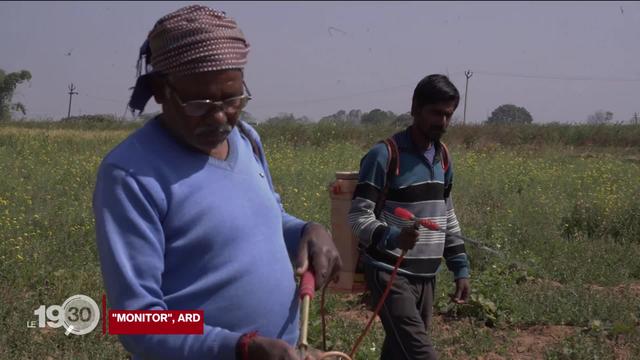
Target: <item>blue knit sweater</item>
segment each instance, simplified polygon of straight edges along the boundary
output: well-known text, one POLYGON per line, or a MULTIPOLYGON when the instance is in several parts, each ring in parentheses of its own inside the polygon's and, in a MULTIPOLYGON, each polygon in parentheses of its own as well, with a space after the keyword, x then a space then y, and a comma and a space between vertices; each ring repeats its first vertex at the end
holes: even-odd
MULTIPOLYGON (((257 161, 252 151, 250 142, 235 128, 229 136, 229 157, 224 161, 215 159, 179 143, 162 126, 156 118, 132 134, 109 153, 100 165, 94 194, 93 207, 96 221, 97 247, 109 303, 112 309, 204 309, 204 335, 142 335, 120 336, 121 344, 137 358, 168 359, 234 359, 236 342, 242 333, 257 330, 264 336, 283 339, 294 346, 299 335, 297 290, 290 258, 296 251, 305 223, 285 212, 273 187, 264 155, 257 161)), ((259 137, 253 128, 246 126, 260 147, 259 137)))

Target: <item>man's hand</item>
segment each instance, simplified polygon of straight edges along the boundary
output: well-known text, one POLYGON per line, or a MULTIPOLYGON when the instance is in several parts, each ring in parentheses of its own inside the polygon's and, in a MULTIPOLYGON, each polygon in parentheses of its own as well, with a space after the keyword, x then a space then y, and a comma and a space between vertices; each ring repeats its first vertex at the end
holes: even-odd
POLYGON ((323 225, 316 223, 309 223, 305 228, 304 232, 301 239, 295 264, 296 270, 296 274, 300 276, 312 265, 316 281, 316 290, 321 289, 330 280, 338 281, 339 273, 342 267, 342 262, 338 251, 334 243, 330 234, 323 225))
POLYGON ((406 227, 402 229, 396 240, 397 240, 398 248, 402 249, 407 251, 413 248, 418 240, 419 232, 415 226, 413 227, 406 227))
POLYGON ((455 294, 451 296, 453 302, 459 304, 463 304, 467 302, 471 290, 469 280, 468 278, 461 278, 456 280, 455 279, 456 285, 456 290, 455 294))
POLYGON ((279 360, 299 360, 299 355, 297 351, 287 343, 282 340, 269 338, 260 336, 257 336, 249 342, 248 351, 250 359, 279 360))

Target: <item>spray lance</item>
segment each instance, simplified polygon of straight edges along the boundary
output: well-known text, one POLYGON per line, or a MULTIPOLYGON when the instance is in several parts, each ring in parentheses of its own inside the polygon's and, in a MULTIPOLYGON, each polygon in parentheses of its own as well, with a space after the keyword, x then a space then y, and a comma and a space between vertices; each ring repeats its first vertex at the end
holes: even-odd
POLYGON ((510 262, 513 265, 521 269, 530 269, 531 267, 521 262, 510 259, 503 253, 494 249, 490 248, 478 241, 447 230, 442 229, 438 224, 428 219, 417 219, 414 214, 403 208, 395 208, 394 215, 403 219, 417 222, 414 226, 418 227, 418 224, 427 228, 430 230, 444 233, 449 236, 457 238, 462 240, 466 243, 470 243, 480 249, 488 252, 510 262))
POLYGON ((428 219, 417 219, 414 214, 407 210, 403 208, 395 208, 394 215, 403 219, 412 221, 416 221, 416 223, 430 230, 444 233, 449 236, 457 238, 472 244, 476 246, 480 249, 487 251, 495 255, 503 257, 504 255, 500 252, 490 248, 477 241, 463 236, 457 233, 442 229, 438 224, 428 219))
MULTIPOLYGON (((299 342, 297 348, 300 360, 305 360, 309 351, 308 336, 308 327, 310 300, 314 297, 315 291, 315 276, 312 270, 310 269, 303 273, 300 282, 300 298, 302 302, 302 307, 300 323, 301 327, 299 342)), ((335 358, 339 359, 352 360, 349 356, 343 353, 335 351, 325 352, 316 360, 335 358)), ((323 299, 322 303, 324 304, 324 290, 322 294, 323 299)))
MULTIPOLYGON (((301 328, 300 340, 298 345, 298 349, 301 359, 305 359, 307 353, 309 348, 308 341, 308 328, 309 310, 310 300, 314 297, 315 282, 315 278, 311 270, 307 270, 303 275, 300 282, 300 297, 302 301, 301 328)), ((317 360, 332 358, 350 360, 354 357, 362 341, 367 334, 374 320, 378 315, 388 295, 392 285, 397 275, 398 270, 406 254, 404 249, 395 264, 386 288, 383 293, 373 313, 364 329, 354 344, 349 354, 336 351, 326 352, 317 360)), ((414 227, 417 229, 422 226, 432 231, 436 231, 444 233, 449 236, 455 237, 472 244, 481 249, 504 258, 504 254, 488 247, 477 241, 441 228, 437 223, 427 219, 417 219, 414 214, 403 208, 398 207, 394 211, 394 215, 405 220, 414 221, 414 227)), ((324 344, 326 336, 323 325, 322 337, 324 344)), ((320 311, 324 323, 324 308, 320 311)), ((324 294, 325 287, 322 293, 322 304, 324 304, 324 294)))
POLYGON ((300 281, 300 297, 302 302, 301 325, 300 338, 298 346, 300 357, 300 359, 304 359, 309 348, 307 337, 308 337, 308 325, 310 301, 314 296, 315 292, 315 275, 310 269, 304 272, 300 281))
MULTIPOLYGON (((300 282, 300 297, 302 302, 301 327, 300 339, 298 345, 298 351, 301 359, 305 359, 309 348, 307 336, 308 336, 309 304, 314 295, 315 283, 315 277, 310 268, 302 276, 300 282)), ((381 297, 373 313, 364 329, 354 344, 349 354, 336 351, 326 352, 317 360, 333 358, 338 359, 351 360, 355 355, 359 346, 369 331, 373 322, 378 315, 390 291, 392 285, 397 275, 398 269, 406 254, 406 250, 403 250, 396 262, 386 288, 381 297)), ((325 321, 324 316, 324 301, 326 285, 322 293, 321 308, 321 312, 323 326, 322 331, 322 342, 326 345, 326 335, 324 325, 325 321)), ((397 208, 395 213, 397 217, 409 216, 414 220, 415 216, 405 209, 397 208)), ((415 226, 417 228, 422 224, 417 222, 415 226)))

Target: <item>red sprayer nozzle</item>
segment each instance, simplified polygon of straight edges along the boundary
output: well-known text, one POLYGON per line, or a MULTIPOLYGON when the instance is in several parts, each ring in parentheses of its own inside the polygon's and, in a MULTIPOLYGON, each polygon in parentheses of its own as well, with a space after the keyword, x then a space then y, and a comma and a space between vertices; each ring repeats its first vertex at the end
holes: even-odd
POLYGON ((394 211, 394 215, 403 219, 408 220, 415 220, 415 216, 409 211, 403 208, 397 207, 394 211))
MULTIPOLYGON (((394 215, 395 215, 406 220, 410 220, 412 221, 416 219, 415 215, 413 214, 409 211, 403 208, 397 207, 394 211, 394 215)), ((436 223, 427 219, 420 219, 419 221, 421 225, 433 231, 439 231, 440 229, 439 225, 436 223)))
POLYGON ((305 296, 309 296, 309 298, 313 298, 315 291, 315 277, 312 271, 308 270, 302 275, 300 286, 300 296, 302 300, 305 296))
POLYGON ((433 231, 438 231, 440 230, 440 226, 436 223, 430 220, 426 219, 421 219, 420 221, 421 225, 433 231))

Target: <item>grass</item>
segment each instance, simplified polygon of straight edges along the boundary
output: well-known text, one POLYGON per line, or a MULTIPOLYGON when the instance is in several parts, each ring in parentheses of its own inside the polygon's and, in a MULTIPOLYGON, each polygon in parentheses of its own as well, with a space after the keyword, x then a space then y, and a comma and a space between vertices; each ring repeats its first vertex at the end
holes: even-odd
MULTIPOLYGON (((454 157, 455 175, 453 195, 464 234, 505 252, 505 259, 492 257, 471 247, 473 304, 460 307, 449 306, 447 294, 453 291, 451 275, 444 269, 439 276, 433 339, 443 359, 473 358, 490 354, 514 359, 522 355, 516 350, 520 335, 532 327, 568 326, 573 333, 550 344, 533 357, 553 359, 640 358, 640 292, 634 290, 640 282, 640 183, 640 126, 600 127, 548 125, 513 128, 460 127, 452 130, 446 140, 454 157)), ((104 293, 95 245, 91 201, 96 169, 104 155, 138 125, 87 128, 77 124, 0 124, 0 322, 6 330, 0 333, 0 359, 121 359, 127 356, 115 337, 102 337, 99 331, 83 336, 65 336, 63 329, 28 329, 25 322, 36 319, 32 312, 41 304, 59 304, 72 294, 85 294, 98 301, 104 293)), ((330 225, 328 187, 336 171, 357 170, 360 159, 368 147, 394 129, 347 127, 325 124, 284 127, 260 125, 259 130, 265 144, 273 178, 287 210, 298 217, 330 225)), ((330 348, 348 352, 369 314, 357 297, 330 293, 328 300, 330 348)), ((373 359, 379 354, 383 336, 379 323, 365 340, 357 359, 373 359)), ((318 301, 314 301, 310 337, 316 347, 321 347, 318 301)))

